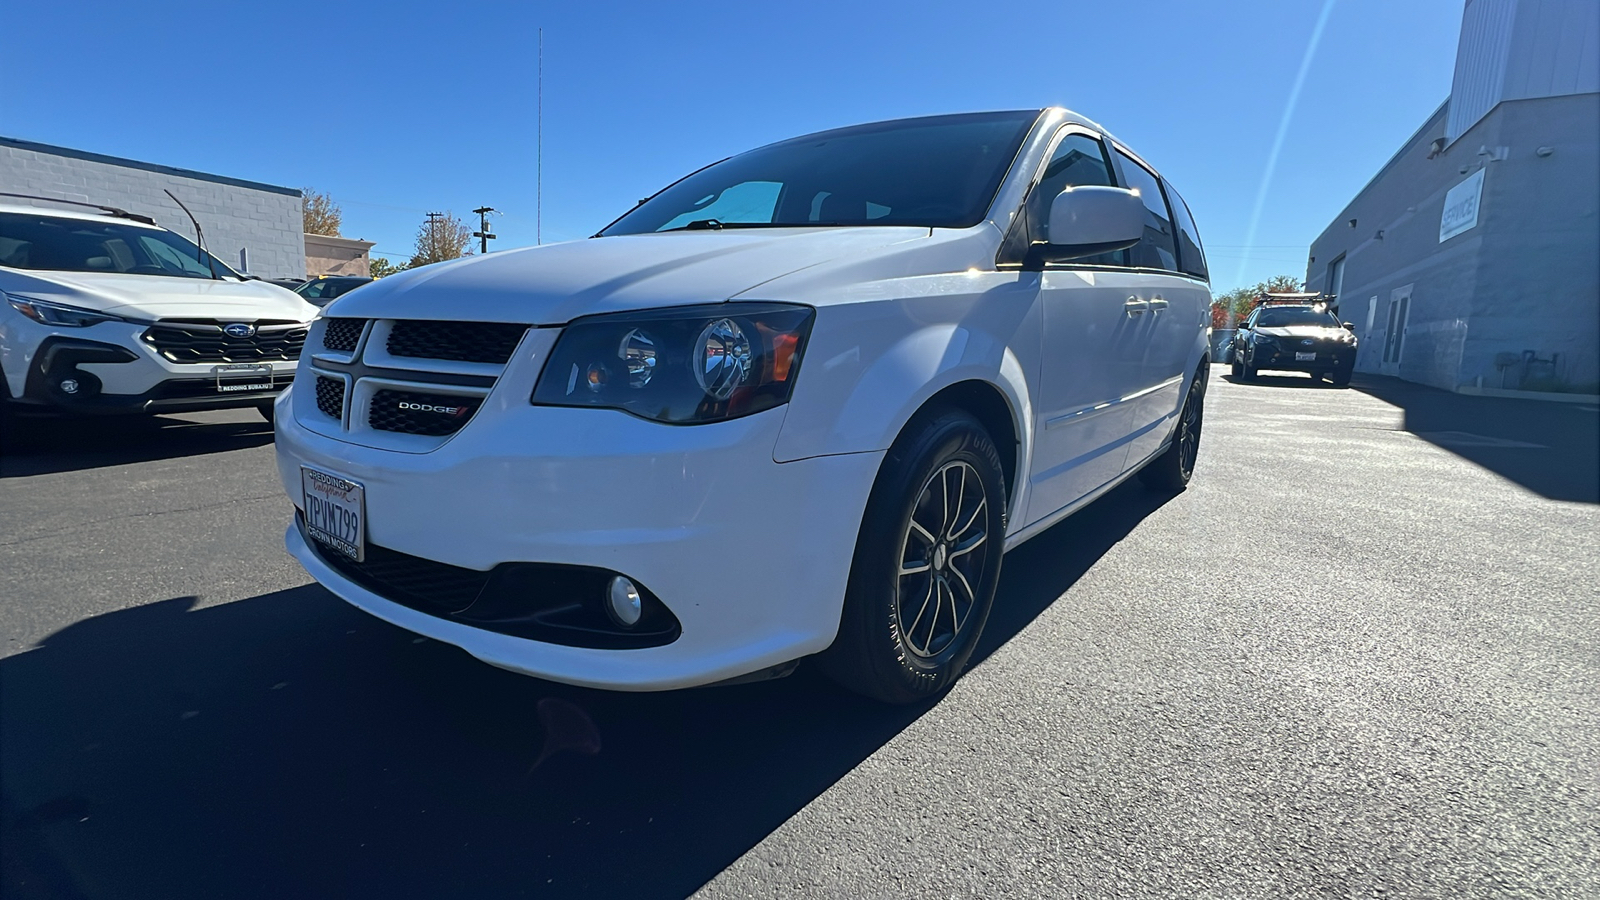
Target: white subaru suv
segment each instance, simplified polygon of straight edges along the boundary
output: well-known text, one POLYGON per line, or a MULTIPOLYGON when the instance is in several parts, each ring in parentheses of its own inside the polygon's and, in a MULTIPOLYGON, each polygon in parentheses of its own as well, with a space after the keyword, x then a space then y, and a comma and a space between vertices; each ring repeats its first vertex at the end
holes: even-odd
MULTIPOLYGON (((320 311, 287 289, 243 277, 193 243, 144 217, 111 207, 93 207, 94 213, 0 204, 0 400, 11 411, 53 414, 156 413, 253 406, 270 419, 273 401, 290 383, 311 322, 320 311)), ((51 200, 58 205, 89 205, 51 200)))
POLYGON ((1060 108, 908 119, 833 130, 772 144, 712 164, 661 190, 590 239, 504 252, 408 271, 334 301, 314 326, 293 387, 277 404, 277 462, 297 512, 286 547, 320 583, 362 610, 507 669, 571 684, 626 690, 668 689, 784 675, 806 656, 847 687, 889 702, 909 702, 945 689, 967 663, 994 600, 1003 554, 1138 472, 1159 490, 1183 489, 1195 465, 1206 385, 1210 296, 1201 246, 1186 204, 1149 166, 1092 122, 1060 108))

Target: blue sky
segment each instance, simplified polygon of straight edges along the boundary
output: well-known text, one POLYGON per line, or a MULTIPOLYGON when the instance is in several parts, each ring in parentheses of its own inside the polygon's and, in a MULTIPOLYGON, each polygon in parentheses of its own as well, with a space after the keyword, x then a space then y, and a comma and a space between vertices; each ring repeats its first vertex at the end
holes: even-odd
POLYGON ((1096 119, 1169 176, 1194 209, 1219 291, 1281 273, 1303 276, 1307 245, 1448 94, 1463 0, 1334 0, 1302 86, 1251 244, 1245 247, 1269 155, 1325 0, 1059 2, 1051 3, 901 2, 452 4, 403 2, 15 3, 7 10, 0 134, 260 181, 325 190, 344 206, 345 235, 372 240, 391 257, 404 258, 425 211, 498 207, 496 251, 536 242, 537 31, 544 29, 543 237, 545 241, 584 238, 652 191, 706 162, 783 137, 856 122, 942 112, 1065 105, 1096 119))

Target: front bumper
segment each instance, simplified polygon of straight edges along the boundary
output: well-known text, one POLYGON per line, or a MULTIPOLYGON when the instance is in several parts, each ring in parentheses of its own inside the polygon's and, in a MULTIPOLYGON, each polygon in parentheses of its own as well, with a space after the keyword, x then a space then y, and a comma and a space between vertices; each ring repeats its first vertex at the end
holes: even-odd
POLYGON ((836 635, 848 573, 865 503, 884 454, 871 452, 776 463, 771 457, 786 410, 782 408, 720 424, 684 427, 647 422, 617 411, 510 406, 477 417, 439 449, 419 454, 364 447, 313 432, 297 423, 286 400, 278 407, 277 459, 286 489, 299 506, 302 464, 320 468, 364 485, 368 545, 483 573, 509 562, 591 567, 625 574, 660 599, 682 625, 677 638, 663 645, 631 649, 599 649, 532 640, 479 627, 395 601, 353 580, 323 558, 292 524, 285 535, 287 548, 318 581, 346 601, 395 625, 460 647, 485 662, 513 671, 582 686, 627 690, 664 690, 712 683, 768 668, 826 649, 836 635))
POLYGON ((0 322, 0 372, 19 411, 79 415, 177 412, 259 406, 273 401, 292 381, 298 363, 294 360, 267 360, 273 369, 271 390, 219 392, 211 363, 187 364, 168 361, 139 337, 147 326, 109 322, 82 329, 52 329, 29 322, 0 322), (62 382, 70 380, 76 389, 70 392, 62 389, 62 382))
POLYGON ((1316 373, 1331 372, 1353 368, 1356 351, 1354 344, 1319 344, 1307 347, 1296 341, 1290 344, 1273 346, 1256 344, 1249 357, 1255 368, 1263 370, 1296 371, 1316 373), (1314 358, 1310 360, 1296 359, 1296 353, 1314 352, 1314 358))

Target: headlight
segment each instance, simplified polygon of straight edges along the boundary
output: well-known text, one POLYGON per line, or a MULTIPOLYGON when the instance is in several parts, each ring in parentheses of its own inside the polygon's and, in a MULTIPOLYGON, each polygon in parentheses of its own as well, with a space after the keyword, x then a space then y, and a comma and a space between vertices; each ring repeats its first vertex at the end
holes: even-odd
POLYGON ((24 315, 36 322, 49 326, 84 327, 107 321, 128 321, 119 316, 78 308, 66 305, 8 294, 3 294, 10 305, 24 315))
POLYGON ((1252 336, 1255 343, 1267 345, 1275 344, 1275 337, 1263 334, 1257 333, 1252 336))
POLYGON ((745 416, 781 405, 789 398, 815 313, 810 307, 771 303, 725 303, 595 316, 576 320, 563 329, 530 399, 534 405, 593 407, 621 410, 646 419, 675 424, 697 424, 745 416))

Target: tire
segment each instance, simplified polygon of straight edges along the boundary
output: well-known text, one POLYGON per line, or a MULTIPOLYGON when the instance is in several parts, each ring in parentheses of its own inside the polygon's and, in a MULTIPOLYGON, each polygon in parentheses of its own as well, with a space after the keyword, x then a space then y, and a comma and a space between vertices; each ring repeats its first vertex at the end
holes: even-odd
POLYGON ((258 412, 268 425, 275 426, 275 412, 273 403, 267 403, 256 406, 258 412))
POLYGON ((1243 377, 1244 371, 1243 365, 1239 361, 1235 360, 1231 365, 1231 375, 1237 379, 1243 377))
POLYGON ((885 703, 912 703, 932 697, 947 689, 963 671, 975 648, 991 608, 999 578, 1005 523, 1006 494, 1001 460, 991 438, 978 421, 962 410, 946 409, 915 420, 888 453, 872 491, 858 536, 837 639, 818 659, 822 672, 845 688, 885 703))
POLYGON ((1341 387, 1348 387, 1351 382, 1353 373, 1353 369, 1341 369, 1333 372, 1330 377, 1331 382, 1334 386, 1341 387))
POLYGON ((1203 403, 1206 390, 1205 372, 1203 368, 1196 375, 1186 396, 1168 449, 1142 469, 1139 474, 1141 481, 1149 488, 1160 492, 1176 494, 1186 489, 1192 477, 1203 426, 1203 403))
POLYGON ((1242 375, 1244 381, 1253 381, 1257 379, 1258 375, 1258 369, 1246 363, 1243 368, 1242 375))

